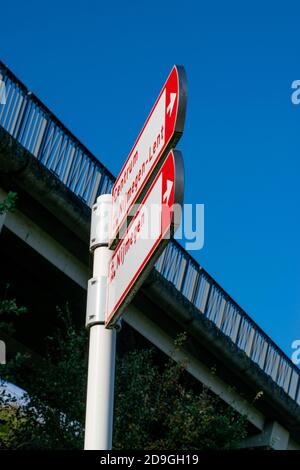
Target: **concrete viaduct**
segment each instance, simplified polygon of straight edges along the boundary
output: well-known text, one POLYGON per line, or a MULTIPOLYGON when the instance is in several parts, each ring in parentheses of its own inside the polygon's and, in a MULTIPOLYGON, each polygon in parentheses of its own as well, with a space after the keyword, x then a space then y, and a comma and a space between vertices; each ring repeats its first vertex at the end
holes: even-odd
MULTIPOLYGON (((38 351, 51 321, 51 307, 54 294, 58 303, 69 299, 78 321, 84 324, 87 280, 91 277, 91 263, 89 257, 90 208, 98 195, 110 192, 115 177, 99 161, 5 65, 0 61, 0 73, 5 84, 6 104, 0 104, 0 200, 4 199, 9 191, 18 192, 18 203, 15 211, 0 216, 1 282, 12 276, 18 288, 18 294, 27 301, 35 313, 25 322, 21 338, 9 338, 0 332, 0 337, 7 345, 7 354, 13 354, 20 346, 38 351)), ((246 447, 270 447, 274 449, 300 449, 300 371, 272 340, 197 262, 173 239, 166 248, 140 292, 129 307, 124 322, 168 355, 172 354, 176 360, 183 360, 189 373, 237 411, 248 416, 250 436, 240 445, 246 447), (174 354, 173 341, 181 331, 187 332, 188 340, 183 350, 174 354), (262 392, 259 400, 253 400, 258 392, 262 392)))

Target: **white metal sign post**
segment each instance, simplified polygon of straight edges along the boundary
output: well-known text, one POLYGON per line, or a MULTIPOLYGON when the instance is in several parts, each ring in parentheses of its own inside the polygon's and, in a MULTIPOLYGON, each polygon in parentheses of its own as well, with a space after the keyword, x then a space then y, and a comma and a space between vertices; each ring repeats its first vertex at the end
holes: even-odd
POLYGON ((86 326, 90 332, 85 434, 85 450, 111 450, 112 443, 116 331, 119 320, 151 269, 180 222, 175 219, 174 206, 182 204, 184 187, 183 160, 180 152, 172 149, 178 141, 183 131, 186 106, 186 81, 183 67, 174 66, 149 116, 112 189, 112 195, 101 195, 92 209, 92 215, 90 249, 94 254, 93 278, 89 280, 87 301, 86 326), (128 229, 125 225, 129 219, 128 229), (135 209, 138 202, 139 208, 135 209))
POLYGON ((89 280, 88 289, 86 323, 90 333, 89 344, 89 353, 88 376, 86 407, 85 438, 85 450, 111 450, 112 442, 113 410, 115 357, 116 329, 107 330, 104 325, 105 317, 107 282, 109 263, 113 252, 108 247, 109 227, 112 199, 111 195, 102 195, 97 199, 97 203, 92 207, 92 219, 90 248, 94 255, 93 272, 93 278, 89 280))

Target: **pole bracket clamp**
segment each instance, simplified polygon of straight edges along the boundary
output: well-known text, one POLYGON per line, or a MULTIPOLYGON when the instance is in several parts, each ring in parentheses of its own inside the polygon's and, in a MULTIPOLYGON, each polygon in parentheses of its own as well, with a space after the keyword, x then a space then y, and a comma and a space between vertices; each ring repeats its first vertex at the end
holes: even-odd
POLYGON ((87 297, 86 322, 86 328, 88 328, 95 324, 105 324, 106 296, 106 292, 107 280, 105 276, 104 276, 90 278, 88 282, 87 297))

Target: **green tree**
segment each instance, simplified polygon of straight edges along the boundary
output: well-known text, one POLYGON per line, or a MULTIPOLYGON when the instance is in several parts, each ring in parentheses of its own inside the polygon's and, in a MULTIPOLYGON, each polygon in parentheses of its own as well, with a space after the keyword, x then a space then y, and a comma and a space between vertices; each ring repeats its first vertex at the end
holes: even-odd
POLYGON ((200 392, 192 386, 182 363, 175 363, 172 358, 168 359, 163 366, 158 365, 156 350, 131 351, 117 362, 114 443, 115 449, 183 450, 226 449, 235 447, 238 442, 246 436, 246 420, 233 411, 233 409, 223 404, 205 388, 200 392))
POLYGON ((17 193, 13 192, 9 192, 7 196, 4 200, 0 202, 0 215, 6 212, 12 211, 14 210, 17 199, 17 193))
POLYGON ((83 436, 83 422, 85 405, 86 363, 84 352, 86 348, 86 330, 77 331, 70 321, 70 313, 67 307, 64 311, 58 310, 61 326, 52 337, 47 338, 47 349, 46 356, 33 368, 28 369, 24 372, 26 365, 31 359, 25 355, 19 355, 2 367, 2 376, 3 380, 16 384, 26 391, 23 398, 18 404, 15 399, 11 404, 11 393, 5 392, 2 397, 2 407, 5 411, 2 420, 4 425, 10 424, 10 439, 6 441, 7 448, 20 449, 71 449, 82 448, 83 436))
MULTIPOLYGON (((135 350, 117 358, 114 433, 113 443, 115 449, 146 449, 150 450, 181 449, 225 449, 233 447, 246 435, 246 425, 245 420, 210 394, 208 390, 198 391, 192 386, 184 369, 184 364, 176 364, 171 358, 162 364, 157 351, 152 348, 148 350, 135 350)), ((86 354, 87 336, 85 330, 77 331, 70 320, 70 312, 60 312, 62 326, 53 337, 48 339, 49 345, 47 355, 31 372, 24 375, 24 363, 28 358, 20 356, 1 368, 3 379, 16 383, 25 388, 27 392, 22 402, 11 401, 7 393, 2 394, 0 414, 0 447, 14 449, 82 449, 83 443, 87 359, 86 354)))
MULTIPOLYGON (((177 364, 170 358, 162 365, 155 348, 147 350, 135 350, 117 358, 116 379, 114 436, 114 449, 147 449, 151 450, 182 449, 226 449, 232 447, 246 435, 246 420, 210 394, 208 390, 198 391, 191 385, 184 370, 184 364, 177 364)), ((5 365, 0 366, 0 375, 3 386, 0 390, 0 449, 81 449, 83 445, 87 359, 86 353, 87 343, 87 335, 85 330, 78 331, 72 322, 70 311, 66 307, 64 311, 58 310, 61 326, 52 337, 47 338, 47 351, 45 357, 33 367, 25 369, 26 365, 32 358, 19 353, 5 365), (21 400, 13 396, 5 386, 7 382, 15 383, 27 391, 21 400)), ((10 335, 14 335, 14 318, 26 312, 26 308, 19 306, 15 298, 9 298, 9 285, 6 285, 0 301, 0 328, 10 335)), ((10 192, 5 200, 0 203, 0 214, 14 210, 18 194, 10 192)), ((181 348, 185 339, 182 335, 174 344, 175 349, 181 348)))
POLYGON ((27 309, 25 307, 18 305, 16 298, 9 298, 9 291, 10 285, 7 283, 4 288, 4 291, 0 300, 0 331, 3 331, 11 336, 15 332, 15 328, 14 323, 15 318, 26 313, 27 309))
MULTIPOLYGON (((0 330, 4 331, 9 334, 13 334, 15 330, 13 324, 13 320, 15 317, 26 313, 27 309, 23 306, 19 306, 15 298, 9 298, 8 294, 10 285, 7 283, 2 294, 2 298, 0 298, 0 330)), ((17 198, 17 193, 13 192, 9 192, 4 200, 0 202, 0 215, 1 215, 7 212, 11 212, 15 209, 17 198)))

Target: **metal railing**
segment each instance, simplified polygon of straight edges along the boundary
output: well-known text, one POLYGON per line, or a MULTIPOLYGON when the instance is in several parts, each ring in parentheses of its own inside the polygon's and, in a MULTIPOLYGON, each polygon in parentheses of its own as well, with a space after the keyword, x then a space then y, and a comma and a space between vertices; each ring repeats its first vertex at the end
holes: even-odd
POLYGON ((300 405, 300 370, 271 339, 249 316, 218 284, 176 241, 172 240, 167 246, 156 264, 156 270, 176 287, 178 291, 198 309, 199 313, 204 315, 210 320, 243 351, 295 401, 300 405))
POLYGON ((0 105, 0 125, 6 130, 33 155, 59 178, 65 185, 91 207, 97 196, 106 192, 110 192, 113 183, 114 177, 93 155, 53 114, 37 97, 26 88, 4 64, 0 61, 0 75, 2 75, 2 95, 7 103, 0 105))
MULTIPOLYGON (((37 97, 28 90, 4 64, 0 61, 0 74, 2 78, 2 103, 5 96, 6 104, 0 104, 0 125, 44 165, 56 175, 66 186, 91 207, 98 195, 110 192, 115 178, 97 159, 53 114, 37 97)), ((217 283, 176 241, 172 239, 156 264, 157 271, 176 287, 176 289, 198 309, 200 315, 204 315, 210 320, 243 351, 294 400, 300 405, 300 371, 284 353, 222 288, 217 283)))

